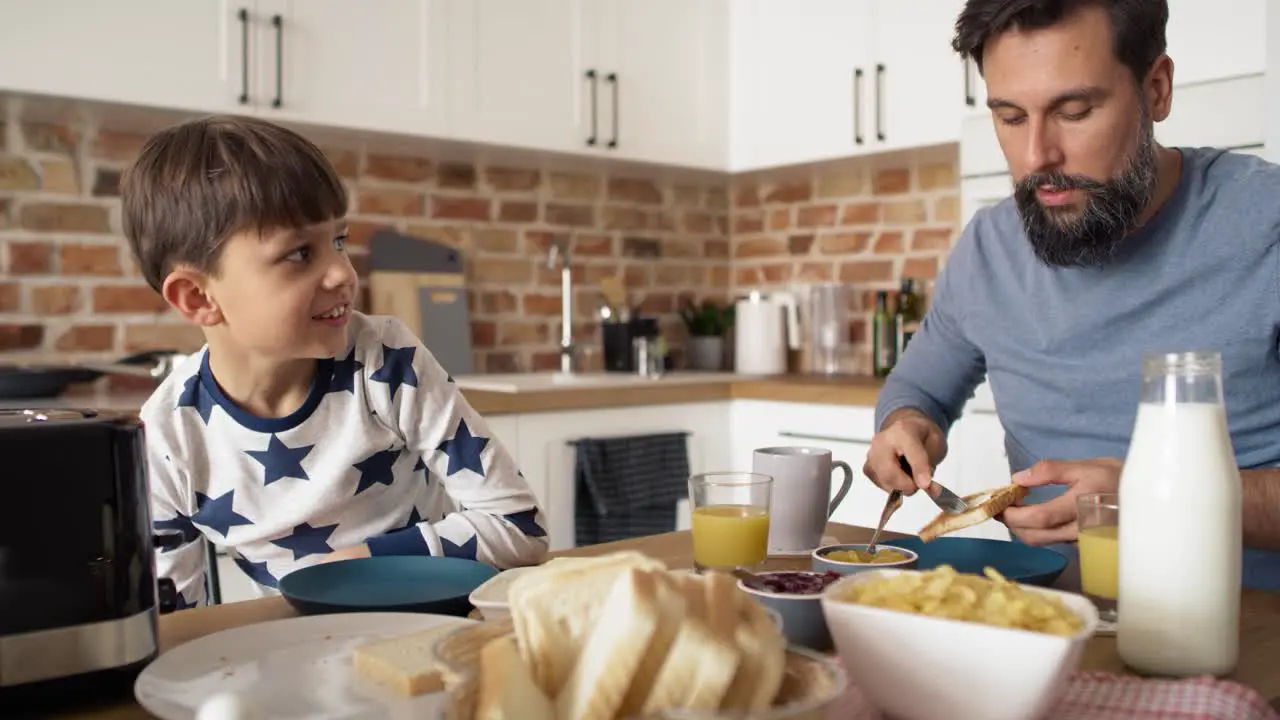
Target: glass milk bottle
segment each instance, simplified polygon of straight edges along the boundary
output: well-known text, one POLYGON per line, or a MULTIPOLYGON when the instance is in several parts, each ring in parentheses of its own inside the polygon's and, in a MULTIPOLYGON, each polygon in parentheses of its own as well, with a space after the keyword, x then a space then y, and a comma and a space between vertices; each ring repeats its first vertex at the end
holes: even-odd
POLYGON ((1238 652, 1242 538, 1242 485, 1226 423, 1219 353, 1190 352, 1145 356, 1143 363, 1142 395, 1120 483, 1119 569, 1117 645, 1120 658, 1136 672, 1168 676, 1223 675, 1235 668, 1238 652))

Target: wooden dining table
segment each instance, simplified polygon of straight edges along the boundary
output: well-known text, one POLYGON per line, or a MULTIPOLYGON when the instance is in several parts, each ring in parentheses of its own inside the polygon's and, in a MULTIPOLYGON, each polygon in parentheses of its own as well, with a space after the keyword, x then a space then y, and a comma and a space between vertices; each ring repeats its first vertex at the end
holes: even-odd
MULTIPOLYGON (((1247 589, 1242 592, 1242 611, 1240 617, 1240 649, 1238 666, 1229 678, 1255 690, 1276 709, 1280 710, 1280 595, 1247 589)), ((299 614, 282 598, 277 596, 179 611, 159 618, 159 639, 161 652, 215 632, 262 622, 293 617, 299 614)), ((620 550, 637 550, 662 561, 672 568, 687 568, 693 565, 691 537, 688 531, 679 531, 550 553, 553 556, 592 556, 620 550)), ((81 720, 138 720, 151 717, 130 695, 51 716, 81 720)), ((1081 670, 1131 674, 1118 655, 1114 636, 1096 636, 1089 641, 1080 666, 1081 670)), ((826 533, 840 542, 869 542, 871 529, 832 523, 826 533)), ((767 569, 809 569, 808 557, 770 557, 765 564, 767 569)), ((1079 568, 1072 561, 1055 584, 1060 589, 1077 591, 1079 586, 1079 568)), ((902 537, 891 533, 885 533, 883 537, 902 537)))

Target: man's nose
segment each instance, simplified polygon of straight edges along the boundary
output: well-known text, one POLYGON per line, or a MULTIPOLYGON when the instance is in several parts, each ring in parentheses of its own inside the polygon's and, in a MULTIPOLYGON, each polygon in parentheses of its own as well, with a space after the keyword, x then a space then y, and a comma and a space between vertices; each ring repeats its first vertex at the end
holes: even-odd
POLYGON ((1030 118, 1028 124, 1024 161, 1029 172, 1046 172, 1055 170, 1060 168, 1064 159, 1057 132, 1053 124, 1040 119, 1030 118))

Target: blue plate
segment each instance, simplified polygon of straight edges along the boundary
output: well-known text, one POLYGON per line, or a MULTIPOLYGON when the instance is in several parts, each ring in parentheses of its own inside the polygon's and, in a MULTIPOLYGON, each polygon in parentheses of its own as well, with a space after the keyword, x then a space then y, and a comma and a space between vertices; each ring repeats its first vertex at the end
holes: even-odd
POLYGON ((957 572, 982 575, 984 567, 990 566, 1012 581, 1030 585, 1049 586, 1057 579, 1067 565, 1067 558, 1054 550, 1031 546, 1016 542, 980 538, 942 537, 926 543, 916 536, 881 542, 886 546, 894 546, 912 550, 919 555, 917 569, 926 570, 945 564, 953 566, 957 572))
POLYGON ((461 558, 420 556, 379 556, 320 564, 300 569, 280 579, 279 590, 288 602, 303 614, 351 612, 418 612, 465 617, 472 609, 467 595, 499 572, 489 565, 461 558))

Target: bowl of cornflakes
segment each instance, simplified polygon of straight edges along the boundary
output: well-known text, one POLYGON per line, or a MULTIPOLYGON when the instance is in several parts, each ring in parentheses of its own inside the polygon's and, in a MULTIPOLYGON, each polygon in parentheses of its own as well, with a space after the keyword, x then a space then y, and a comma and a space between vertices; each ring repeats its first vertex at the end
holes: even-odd
POLYGON ((1094 604, 1081 595, 1014 583, 987 567, 983 575, 963 574, 945 565, 927 571, 883 569, 848 575, 825 589, 821 598, 822 610, 839 656, 851 680, 883 714, 902 720, 1016 720, 1043 716, 1060 697, 1072 672, 1077 669, 1086 644, 1099 622, 1094 604))
POLYGON ((836 544, 818 547, 811 552, 812 570, 820 572, 832 571, 842 575, 846 575, 865 571, 890 568, 901 569, 914 569, 918 562, 918 553, 908 549, 878 545, 873 553, 869 552, 869 544, 836 544))

